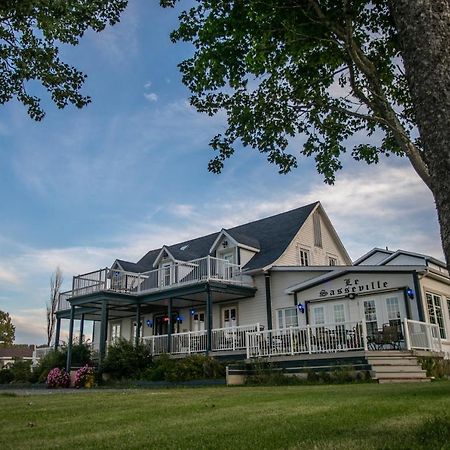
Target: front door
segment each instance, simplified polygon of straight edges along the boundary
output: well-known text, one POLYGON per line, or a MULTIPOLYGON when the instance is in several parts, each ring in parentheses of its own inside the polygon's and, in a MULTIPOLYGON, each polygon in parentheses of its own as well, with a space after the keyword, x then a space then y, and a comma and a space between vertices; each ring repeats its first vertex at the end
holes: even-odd
MULTIPOLYGON (((154 315, 153 326, 153 335, 164 335, 168 334, 169 324, 168 315, 166 314, 154 315)), ((180 322, 177 320, 179 316, 177 312, 172 314, 171 329, 172 334, 179 332, 179 326, 180 322)))
POLYGON ((236 306, 228 306, 230 307, 226 307, 222 308, 222 327, 224 328, 228 328, 233 327, 238 325, 237 308, 236 306))
POLYGON ((203 311, 197 311, 193 313, 192 318, 192 331, 204 331, 205 329, 205 312, 203 311))

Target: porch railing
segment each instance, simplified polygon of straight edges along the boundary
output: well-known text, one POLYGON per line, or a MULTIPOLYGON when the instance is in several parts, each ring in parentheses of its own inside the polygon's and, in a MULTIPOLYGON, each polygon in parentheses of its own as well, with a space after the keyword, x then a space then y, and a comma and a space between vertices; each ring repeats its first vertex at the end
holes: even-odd
POLYGON ((405 341, 407 350, 423 350, 441 352, 442 350, 442 345, 439 327, 438 325, 406 319, 404 319, 405 341))
POLYGON ((155 336, 142 337, 141 339, 143 343, 148 345, 152 355, 158 355, 163 353, 167 353, 168 347, 168 335, 157 335, 155 336))
MULTIPOLYGON (((211 351, 237 351, 246 349, 246 334, 251 331, 254 332, 260 329, 260 324, 252 324, 211 330, 211 351)), ((207 330, 193 331, 171 334, 171 339, 170 354, 188 354, 206 352, 207 348, 207 330)), ((158 355, 162 353, 168 353, 168 334, 145 337, 142 338, 142 342, 146 343, 150 348, 152 355, 158 355)))
POLYGON ((205 352, 207 348, 207 333, 204 329, 203 331, 194 331, 179 333, 171 335, 171 354, 189 354, 194 353, 205 352))
POLYGON ((72 290, 60 294, 59 310, 70 309, 70 305, 67 300, 73 297, 85 295, 103 291, 113 291, 136 295, 142 293, 157 291, 179 286, 213 280, 230 283, 251 285, 251 279, 243 275, 240 265, 230 263, 229 261, 207 256, 207 257, 184 262, 180 261, 168 266, 141 273, 130 272, 106 268, 73 277, 73 285, 72 290))
POLYGON ((246 347, 246 332, 255 332, 260 330, 260 324, 258 324, 239 326, 229 327, 218 329, 212 329, 212 349, 216 351, 227 351, 244 350, 246 347))
POLYGON ((300 327, 293 327, 277 330, 271 330, 247 333, 247 358, 308 354, 339 352, 344 352, 354 350, 364 350, 366 345, 362 322, 348 322, 300 327))

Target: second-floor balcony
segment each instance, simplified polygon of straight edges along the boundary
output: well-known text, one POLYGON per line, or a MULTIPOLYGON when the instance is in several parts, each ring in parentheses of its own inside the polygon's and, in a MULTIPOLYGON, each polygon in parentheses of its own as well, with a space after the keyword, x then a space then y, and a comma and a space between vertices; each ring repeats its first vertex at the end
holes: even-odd
POLYGON ((73 277, 73 290, 61 293, 59 298, 58 311, 70 309, 69 298, 77 297, 107 291, 122 293, 129 295, 140 295, 186 285, 212 281, 241 285, 252 286, 253 282, 251 277, 243 274, 240 266, 223 259, 208 256, 203 258, 187 261, 177 261, 172 264, 142 273, 130 272, 116 269, 106 268, 73 277))

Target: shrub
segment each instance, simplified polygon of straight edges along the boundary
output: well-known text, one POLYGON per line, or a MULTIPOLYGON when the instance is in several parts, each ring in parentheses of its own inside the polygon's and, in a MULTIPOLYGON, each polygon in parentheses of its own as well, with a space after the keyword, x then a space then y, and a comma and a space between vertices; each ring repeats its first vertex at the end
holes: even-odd
POLYGON ((75 376, 74 386, 77 388, 81 388, 83 387, 90 388, 94 386, 95 379, 94 376, 94 368, 88 365, 85 365, 76 371, 75 376))
POLYGON ((176 359, 170 358, 168 354, 163 354, 154 360, 153 366, 145 371, 142 375, 142 378, 152 381, 166 381, 175 382, 204 379, 215 379, 225 377, 225 366, 213 358, 203 355, 193 355, 180 359, 176 359))
POLYGON ((151 366, 152 362, 152 358, 148 348, 143 344, 134 345, 128 341, 123 339, 122 338, 108 348, 108 353, 102 364, 101 371, 108 374, 117 379, 125 378, 132 379, 138 379, 145 370, 151 366))
POLYGON ((421 358, 417 358, 423 369, 427 371, 427 377, 442 378, 450 376, 450 360, 446 360, 442 358, 430 357, 423 357, 421 358))
POLYGON ((47 379, 47 388, 66 388, 70 386, 70 377, 68 373, 64 369, 56 368, 51 369, 48 374, 47 379))
MULTIPOLYGON (((46 382, 50 370, 56 367, 61 368, 59 369, 65 368, 67 359, 67 347, 65 346, 57 350, 52 350, 40 360, 37 366, 33 370, 32 381, 36 381, 42 383, 46 382)), ((92 363, 90 347, 87 344, 83 343, 81 344, 76 344, 72 346, 72 366, 78 366, 91 365, 92 363)))
POLYGON ((27 383, 31 381, 32 377, 31 366, 32 363, 33 362, 21 359, 16 359, 10 369, 11 373, 13 377, 13 382, 20 383, 27 383))
POLYGON ((11 369, 7 368, 4 368, 0 369, 0 384, 7 384, 11 383, 14 379, 13 373, 12 373, 11 369))

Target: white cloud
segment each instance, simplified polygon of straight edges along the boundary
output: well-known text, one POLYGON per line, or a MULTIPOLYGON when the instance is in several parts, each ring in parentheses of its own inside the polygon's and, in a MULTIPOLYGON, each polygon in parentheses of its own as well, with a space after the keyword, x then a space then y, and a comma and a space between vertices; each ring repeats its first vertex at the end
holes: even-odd
POLYGON ((151 81, 147 81, 144 85, 145 90, 146 89, 148 89, 152 86, 152 82, 151 81))
POLYGON ((156 93, 150 92, 152 93, 144 93, 144 97, 150 102, 157 102, 158 98, 158 95, 156 93))

